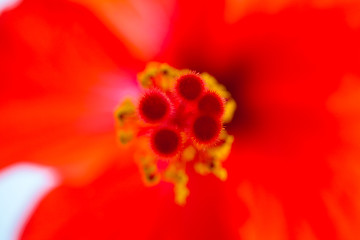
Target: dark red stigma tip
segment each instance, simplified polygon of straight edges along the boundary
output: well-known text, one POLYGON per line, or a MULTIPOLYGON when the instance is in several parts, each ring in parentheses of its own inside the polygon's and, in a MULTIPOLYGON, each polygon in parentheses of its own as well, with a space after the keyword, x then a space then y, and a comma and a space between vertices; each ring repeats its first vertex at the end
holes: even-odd
POLYGON ((223 115, 224 111, 224 103, 222 98, 217 93, 212 91, 209 91, 202 96, 201 97, 198 103, 198 107, 199 111, 206 114, 213 115, 219 117, 223 115))
POLYGON ((181 139, 180 135, 177 131, 170 128, 162 128, 155 131, 154 132, 151 137, 151 144, 154 151, 156 153, 161 156, 168 157, 170 157, 176 155, 180 149, 181 139))
POLYGON ((203 81, 199 75, 192 73, 187 74, 183 75, 177 79, 176 90, 179 96, 180 96, 184 99, 190 101, 192 101, 198 98, 204 90, 204 85, 203 81))
POLYGON ((139 103, 139 113, 142 118, 145 121, 151 123, 156 123, 161 121, 165 119, 168 115, 170 111, 170 102, 166 96, 161 92, 157 90, 151 90, 144 94, 139 103))
POLYGON ((192 133, 196 141, 203 144, 210 144, 215 142, 219 136, 221 131, 222 126, 221 121, 214 117, 215 116, 207 115, 201 115, 197 117, 196 117, 194 123, 193 121, 192 129, 192 133))

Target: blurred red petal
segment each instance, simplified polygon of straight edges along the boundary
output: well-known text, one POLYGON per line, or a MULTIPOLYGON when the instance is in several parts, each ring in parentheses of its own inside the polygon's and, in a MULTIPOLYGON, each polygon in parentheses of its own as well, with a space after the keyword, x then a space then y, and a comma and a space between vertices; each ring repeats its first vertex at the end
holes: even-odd
POLYGON ((224 193, 220 182, 212 176, 204 177, 198 175, 193 172, 195 178, 190 187, 192 191, 188 204, 182 207, 175 204, 169 190, 170 186, 163 183, 155 187, 149 188, 144 186, 138 173, 137 167, 134 163, 127 166, 109 168, 105 173, 96 180, 85 187, 79 188, 64 185, 50 193, 42 202, 27 225, 23 235, 22 239, 62 239, 66 238, 75 239, 81 238, 92 239, 111 239, 115 238, 148 239, 235 239, 238 234, 237 224, 233 225, 230 220, 237 220, 241 214, 246 214, 246 210, 243 212, 239 210, 234 212, 234 208, 228 205, 228 195, 224 193), (203 188, 204 184, 209 187, 203 188), (231 218, 235 214, 236 218, 231 218))
POLYGON ((122 1, 104 0, 100 1, 94 0, 71 0, 85 6, 91 10, 110 29, 131 49, 131 51, 137 58, 149 61, 161 51, 164 44, 166 42, 167 36, 175 10, 175 1, 163 0, 154 0, 150 1, 144 0, 120 0, 122 1))
POLYGON ((1 53, 0 61, 1 67, 1 103, 0 112, 2 116, 0 129, 1 135, 1 167, 20 161, 31 161, 60 167, 69 178, 81 182, 81 177, 88 178, 103 169, 107 159, 112 159, 119 151, 116 145, 112 116, 114 107, 121 96, 118 93, 133 86, 133 79, 126 76, 125 71, 134 71, 139 63, 129 52, 127 48, 100 22, 91 13, 81 6, 63 1, 26 1, 14 10, 2 14, 0 19, 1 53))

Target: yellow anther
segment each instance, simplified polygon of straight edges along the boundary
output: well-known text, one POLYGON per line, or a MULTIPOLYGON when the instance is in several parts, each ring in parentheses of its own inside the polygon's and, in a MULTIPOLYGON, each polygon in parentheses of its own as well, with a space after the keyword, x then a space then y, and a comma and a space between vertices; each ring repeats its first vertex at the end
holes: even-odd
POLYGON ((184 205, 186 203, 186 199, 189 194, 189 191, 187 187, 188 177, 183 168, 179 168, 182 166, 170 165, 167 169, 164 174, 164 180, 170 182, 172 182, 174 185, 175 202, 180 205, 184 205))
POLYGON ((140 84, 143 88, 147 88, 156 87, 162 89, 160 90, 169 91, 174 85, 175 81, 179 74, 179 70, 173 68, 166 64, 162 64, 154 62, 152 62, 148 64, 146 68, 142 73, 138 74, 138 80, 140 84))
POLYGON ((195 171, 201 175, 206 175, 210 173, 211 172, 208 166, 205 164, 201 162, 199 162, 195 164, 194 167, 195 171))
POLYGON ((157 166, 153 163, 149 164, 147 164, 143 166, 143 177, 146 184, 147 185, 151 185, 149 186, 156 185, 160 180, 160 176, 158 172, 157 166))
POLYGON ((144 183, 148 186, 152 186, 158 184, 161 179, 161 177, 156 164, 156 160, 153 156, 149 154, 149 150, 147 152, 145 148, 144 151, 135 155, 137 161, 139 166, 141 169, 142 176, 144 183))
POLYGON ((201 175, 206 175, 212 173, 221 180, 224 181, 227 179, 227 171, 221 166, 221 162, 218 160, 214 160, 207 163, 200 162, 195 164, 194 167, 195 171, 201 175))
POLYGON ((182 157, 184 161, 190 161, 194 159, 196 154, 196 149, 192 146, 190 146, 186 148, 185 149, 183 152, 183 153, 182 157))
POLYGON ((225 106, 223 120, 224 123, 228 123, 232 121, 234 113, 236 109, 236 103, 234 99, 229 99, 225 104, 225 106))
POLYGON ((216 168, 218 169, 214 170, 214 175, 220 179, 220 180, 225 181, 227 178, 227 173, 226 169, 222 168, 224 167, 219 167, 221 168, 216 168))
POLYGON ((180 205, 184 205, 186 204, 186 200, 190 192, 186 185, 182 184, 175 184, 174 190, 175 198, 175 202, 180 205))
POLYGON ((222 161, 226 159, 227 158, 231 151, 232 144, 234 140, 234 137, 230 135, 229 136, 225 130, 223 130, 220 135, 220 140, 224 141, 223 142, 222 144, 213 148, 210 148, 208 151, 209 157, 210 155, 213 159, 222 161))
POLYGON ((167 182, 182 183, 187 182, 187 176, 181 164, 172 163, 174 164, 170 164, 164 173, 164 180, 169 181, 167 182))
POLYGON ((212 90, 217 92, 220 96, 226 99, 231 98, 231 94, 227 91, 224 85, 218 83, 216 79, 209 74, 207 73, 202 73, 201 76, 204 80, 207 87, 212 90))
POLYGON ((133 132, 132 130, 119 130, 118 132, 118 136, 120 141, 122 144, 126 144, 130 142, 133 138, 134 137, 133 132))
POLYGON ((135 106, 130 99, 125 99, 120 106, 116 109, 115 114, 117 133, 118 138, 121 144, 126 144, 133 140, 137 129, 133 127, 135 126, 133 125, 137 123, 137 118, 135 106))
POLYGON ((138 80, 140 84, 143 88, 149 88, 153 86, 153 80, 156 75, 157 71, 157 63, 149 63, 144 71, 138 74, 137 77, 138 80))
POLYGON ((223 143, 218 146, 208 149, 204 158, 202 162, 197 162, 194 166, 195 171, 202 175, 206 175, 212 172, 215 176, 224 181, 227 177, 227 170, 222 167, 222 163, 228 156, 230 154, 231 148, 234 138, 233 136, 227 134, 227 133, 224 129, 220 135, 220 139, 223 143))
POLYGON ((125 125, 126 122, 131 121, 134 119, 132 118, 136 118, 136 113, 135 115, 136 110, 135 106, 131 100, 129 99, 125 99, 120 106, 116 109, 115 113, 115 117, 120 127, 125 125))
POLYGON ((174 86, 175 85, 175 81, 179 75, 179 71, 174 68, 173 68, 166 64, 161 64, 159 67, 159 75, 161 75, 162 76, 160 80, 160 88, 166 91, 170 91, 174 86))

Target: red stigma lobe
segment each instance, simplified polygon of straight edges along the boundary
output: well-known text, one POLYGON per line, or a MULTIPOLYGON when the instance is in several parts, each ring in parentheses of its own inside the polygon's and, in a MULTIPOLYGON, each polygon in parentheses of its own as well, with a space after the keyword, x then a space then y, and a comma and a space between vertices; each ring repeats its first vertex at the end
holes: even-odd
POLYGON ((190 74, 186 74, 181 76, 177 81, 176 88, 176 90, 179 96, 185 100, 190 101, 196 100, 202 93, 204 89, 204 85, 203 81, 198 75, 191 73, 190 74))
POLYGON ((213 143, 217 140, 221 130, 222 126, 221 122, 217 119, 214 117, 210 115, 201 115, 197 117, 196 117, 193 123, 192 128, 192 132, 193 136, 196 140, 198 142, 202 144, 209 144, 213 143))
POLYGON ((180 136, 178 132, 172 129, 168 128, 162 128, 153 132, 152 136, 151 137, 151 144, 154 151, 157 154, 164 157, 170 157, 175 155, 179 152, 180 148, 181 140, 180 136))
POLYGON ((169 114, 170 110, 170 102, 166 96, 161 92, 156 90, 151 90, 144 94, 139 103, 139 113, 142 119, 146 122, 152 123, 156 123, 161 121, 165 119, 169 114))
POLYGON ((224 111, 224 103, 220 96, 215 92, 209 91, 206 93, 199 99, 198 106, 199 111, 205 114, 213 115, 219 117, 223 115, 224 111))

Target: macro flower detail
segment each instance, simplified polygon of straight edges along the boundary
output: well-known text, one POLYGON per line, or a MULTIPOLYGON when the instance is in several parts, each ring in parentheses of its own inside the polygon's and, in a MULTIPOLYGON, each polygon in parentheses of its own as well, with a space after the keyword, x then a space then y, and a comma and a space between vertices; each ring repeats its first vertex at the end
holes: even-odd
POLYGON ((221 180, 226 180, 228 171, 221 165, 229 155, 234 138, 224 128, 225 124, 231 121, 236 107, 236 103, 224 86, 218 83, 215 78, 206 73, 199 74, 186 69, 180 70, 173 68, 168 65, 153 62, 149 64, 143 72, 138 75, 138 80, 142 90, 142 95, 137 99, 128 98, 123 100, 116 110, 115 115, 118 139, 121 144, 134 150, 133 154, 142 174, 145 184, 151 186, 155 185, 162 181, 174 183, 175 202, 181 205, 186 204, 186 199, 189 194, 187 169, 192 166, 198 174, 204 175, 212 173, 221 180))

